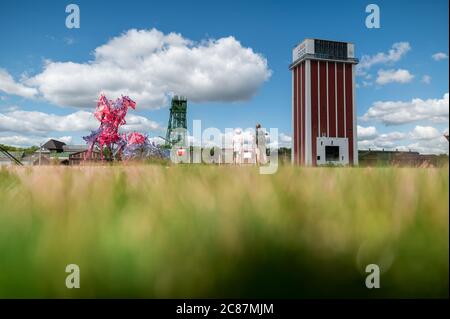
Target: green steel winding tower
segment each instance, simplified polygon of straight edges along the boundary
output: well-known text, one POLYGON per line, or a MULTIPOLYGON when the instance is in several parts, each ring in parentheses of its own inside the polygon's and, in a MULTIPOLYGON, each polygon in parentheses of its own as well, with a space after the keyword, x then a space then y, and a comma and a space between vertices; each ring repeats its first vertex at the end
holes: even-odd
POLYGON ((170 146, 180 141, 185 139, 186 137, 184 132, 176 131, 179 129, 187 129, 187 121, 186 117, 187 111, 187 99, 184 97, 175 95, 172 99, 171 103, 170 114, 166 136, 166 146, 170 146))

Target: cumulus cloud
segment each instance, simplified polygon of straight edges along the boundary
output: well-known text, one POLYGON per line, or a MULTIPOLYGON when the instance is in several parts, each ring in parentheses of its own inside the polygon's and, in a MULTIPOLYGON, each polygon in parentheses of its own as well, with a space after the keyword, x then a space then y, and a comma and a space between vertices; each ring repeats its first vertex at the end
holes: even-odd
POLYGON ((278 140, 270 140, 270 137, 267 138, 267 145, 265 146, 272 148, 283 148, 281 147, 287 148, 291 148, 292 146, 292 137, 284 133, 279 133, 278 136, 278 140))
POLYGON ((31 98, 35 96, 38 92, 36 88, 27 87, 21 83, 15 81, 13 77, 4 69, 0 68, 0 91, 10 94, 20 96, 27 98, 31 98))
POLYGON ((122 126, 121 130, 126 131, 160 131, 164 129, 156 122, 149 119, 145 117, 132 114, 128 114, 126 118, 126 124, 122 126))
POLYGON ((370 149, 377 150, 382 150, 415 151, 424 154, 448 154, 448 143, 443 134, 448 131, 448 127, 444 132, 439 132, 436 128, 429 126, 416 126, 414 129, 407 133, 401 132, 392 132, 372 135, 366 138, 362 138, 358 135, 358 148, 362 150, 370 149))
POLYGON ((80 111, 66 115, 60 116, 62 115, 48 114, 43 112, 33 111, 15 110, 4 114, 0 113, 0 131, 35 133, 45 133, 51 131, 80 131, 94 129, 97 125, 92 113, 84 111, 80 111))
POLYGON ((369 138, 363 139, 358 140, 358 147, 362 149, 391 149, 397 147, 397 142, 402 140, 406 138, 407 134, 400 132, 390 132, 388 133, 378 134, 369 138))
POLYGON ((45 142, 50 139, 55 139, 63 142, 69 145, 72 141, 72 136, 65 136, 53 137, 55 136, 47 137, 34 136, 20 135, 9 135, 7 136, 0 136, 0 144, 8 145, 18 147, 26 147, 34 145, 37 146, 45 142))
POLYGON ((278 143, 280 147, 291 147, 292 139, 292 137, 286 134, 282 133, 280 133, 278 139, 278 143))
POLYGON ((149 141, 152 143, 156 144, 157 145, 162 145, 166 143, 166 141, 162 138, 158 136, 153 136, 155 137, 149 137, 149 141))
POLYGON ((418 152, 424 154, 449 154, 449 144, 447 140, 444 136, 445 133, 448 132, 448 128, 441 132, 439 132, 436 128, 430 127, 422 127, 416 126, 413 131, 409 133, 412 142, 399 146, 399 150, 410 150, 418 152))
MULTIPOLYGON (((40 134, 45 134, 48 132, 63 132, 86 131, 93 130, 99 127, 99 123, 91 112, 81 110, 76 112, 65 115, 58 115, 35 111, 27 111, 14 109, 5 113, 0 113, 0 132, 16 132, 40 134)), ((157 123, 145 117, 132 114, 128 114, 126 119, 128 123, 122 127, 124 131, 153 131, 161 129, 157 123)))
POLYGON ((431 126, 417 126, 410 132, 410 137, 415 140, 430 140, 438 138, 442 136, 443 134, 441 133, 435 128, 431 126))
POLYGON ((61 136, 63 137, 55 138, 58 140, 64 143, 69 144, 72 142, 72 136, 61 136))
POLYGON ((439 53, 436 53, 432 55, 432 59, 436 60, 434 61, 439 61, 443 60, 448 59, 448 55, 447 54, 442 52, 437 52, 439 53))
POLYGON ((357 128, 357 134, 358 140, 369 140, 375 138, 378 134, 377 129, 373 126, 365 127, 358 125, 357 128))
POLYGON ((411 101, 378 101, 373 104, 361 118, 364 121, 373 120, 382 122, 387 125, 397 125, 417 121, 426 120, 437 123, 443 123, 448 122, 449 116, 449 93, 445 93, 442 99, 428 99, 424 100, 419 98, 412 99, 411 101))
POLYGON ((447 154, 448 156, 448 144, 447 140, 443 137, 438 138, 440 139, 435 139, 426 143, 420 142, 411 143, 407 145, 403 145, 396 148, 400 151, 414 151, 418 152, 422 154, 447 154))
POLYGON ((24 81, 28 87, 22 87, 32 95, 38 90, 40 95, 52 103, 62 106, 91 107, 101 91, 111 98, 125 94, 136 100, 141 108, 158 108, 168 104, 168 95, 173 94, 182 95, 195 102, 233 101, 248 100, 256 93, 258 89, 271 75, 265 57, 244 46, 232 36, 213 40, 194 42, 175 33, 164 34, 156 29, 146 30, 132 29, 94 49, 94 60, 85 63, 46 61, 42 72, 24 81))
POLYGON ((398 42, 393 44, 391 48, 387 53, 383 52, 380 52, 374 55, 363 55, 360 60, 360 62, 357 67, 358 74, 365 74, 365 70, 369 69, 373 66, 379 64, 391 64, 396 62, 400 60, 407 52, 411 50, 411 45, 407 42, 398 42))
POLYGON ((32 137, 20 135, 11 135, 7 136, 0 136, 0 144, 8 145, 13 146, 22 146, 27 145, 25 146, 40 144, 38 143, 42 142, 35 137, 32 137))
POLYGON ((394 82, 402 83, 406 83, 410 82, 413 78, 414 76, 407 70, 402 69, 394 70, 392 69, 388 70, 384 70, 382 69, 378 71, 378 76, 376 80, 376 84, 382 85, 394 82))

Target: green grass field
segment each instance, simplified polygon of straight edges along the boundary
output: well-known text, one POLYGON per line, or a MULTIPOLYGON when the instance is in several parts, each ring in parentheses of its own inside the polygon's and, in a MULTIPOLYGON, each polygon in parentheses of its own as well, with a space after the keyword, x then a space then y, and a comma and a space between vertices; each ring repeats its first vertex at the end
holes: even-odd
POLYGON ((448 167, 439 169, 389 168, 306 168, 281 167, 275 175, 260 175, 255 167, 131 165, 104 167, 43 167, 27 168, 13 167, 0 169, 0 297, 150 297, 265 297, 318 298, 448 297, 449 245, 449 184, 448 167), (381 267, 381 288, 369 290, 365 285, 365 266, 374 263, 381 267), (66 289, 65 266, 74 263, 81 267, 81 289, 66 289))

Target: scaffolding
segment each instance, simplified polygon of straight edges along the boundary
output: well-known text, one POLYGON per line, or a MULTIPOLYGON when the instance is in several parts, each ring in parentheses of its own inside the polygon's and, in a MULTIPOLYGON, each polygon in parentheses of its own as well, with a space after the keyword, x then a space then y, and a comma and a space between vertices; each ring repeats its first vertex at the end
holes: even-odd
POLYGON ((186 117, 187 113, 187 99, 184 97, 175 95, 172 99, 171 104, 170 113, 167 130, 166 137, 166 146, 170 146, 179 142, 185 140, 186 136, 187 125, 187 121, 186 117))

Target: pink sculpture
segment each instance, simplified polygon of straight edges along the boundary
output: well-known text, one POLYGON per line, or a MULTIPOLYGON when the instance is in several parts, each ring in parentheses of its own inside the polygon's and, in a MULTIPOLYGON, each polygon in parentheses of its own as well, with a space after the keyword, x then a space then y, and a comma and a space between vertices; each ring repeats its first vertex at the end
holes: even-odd
POLYGON ((98 102, 94 115, 100 123, 100 127, 96 130, 92 131, 90 135, 82 138, 88 143, 88 148, 87 159, 91 158, 93 149, 96 145, 101 153, 101 159, 104 160, 104 151, 108 150, 110 160, 115 158, 122 159, 122 154, 126 160, 137 156, 147 156, 156 155, 161 157, 165 157, 164 151, 153 143, 150 143, 147 136, 137 132, 119 134, 119 127, 127 123, 125 119, 129 107, 136 109, 136 103, 127 96, 123 96, 115 101, 109 100, 103 95, 101 95, 98 102))

